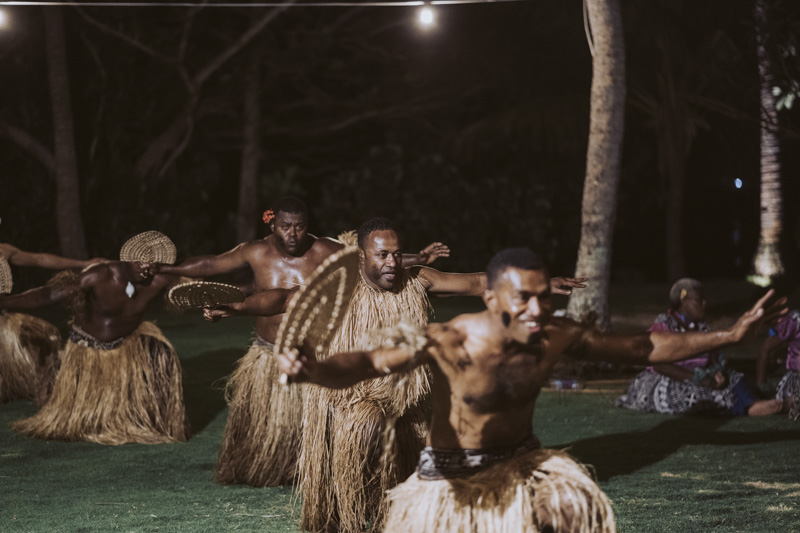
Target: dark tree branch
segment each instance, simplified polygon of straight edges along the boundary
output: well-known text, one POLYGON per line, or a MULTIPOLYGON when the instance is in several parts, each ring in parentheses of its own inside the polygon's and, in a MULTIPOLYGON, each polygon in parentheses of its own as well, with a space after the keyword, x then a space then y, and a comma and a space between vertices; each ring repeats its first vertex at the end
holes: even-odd
POLYGON ((230 46, 210 61, 193 76, 192 80, 195 86, 200 86, 231 58, 243 48, 270 23, 282 13, 288 9, 297 0, 289 0, 285 5, 271 9, 244 33, 230 46))
POLYGON ((168 56, 148 46, 134 38, 104 23, 99 21, 91 16, 81 7, 74 7, 85 21, 92 26, 102 32, 118 39, 132 47, 166 64, 172 64, 176 63, 176 59, 168 56))
POLYGON ((13 142, 40 162, 51 176, 55 176, 55 161, 53 152, 42 143, 27 132, 15 126, 0 121, 0 136, 13 142))

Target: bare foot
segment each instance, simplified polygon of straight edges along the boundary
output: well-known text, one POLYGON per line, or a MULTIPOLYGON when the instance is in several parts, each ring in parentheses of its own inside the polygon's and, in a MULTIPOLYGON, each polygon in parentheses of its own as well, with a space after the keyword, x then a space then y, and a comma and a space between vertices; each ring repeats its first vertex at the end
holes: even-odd
POLYGON ((757 401, 751 405, 748 411, 748 416, 767 416, 779 413, 783 406, 783 402, 781 400, 773 399, 771 400, 763 400, 757 401))

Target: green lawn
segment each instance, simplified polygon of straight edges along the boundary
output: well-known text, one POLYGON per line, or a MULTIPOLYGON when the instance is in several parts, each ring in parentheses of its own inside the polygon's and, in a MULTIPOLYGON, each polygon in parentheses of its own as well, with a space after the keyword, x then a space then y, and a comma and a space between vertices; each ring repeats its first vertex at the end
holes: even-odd
MULTIPOLYGON (((299 507, 289 487, 266 489, 216 486, 212 472, 226 416, 222 385, 251 338, 251 322, 242 318, 219 324, 204 323, 195 313, 180 316, 158 315, 157 321, 175 345, 183 362, 185 398, 194 433, 189 443, 151 446, 132 444, 115 447, 83 443, 45 442, 19 437, 9 429, 9 422, 34 413, 33 403, 22 401, 0 406, 0 532, 74 532, 297 531, 299 507)), ((594 466, 600 484, 614 502, 620 532, 653 532, 800 531, 800 425, 780 416, 758 419, 681 418, 630 412, 614 408, 611 402, 622 386, 620 381, 591 384, 592 392, 574 393, 542 392, 534 420, 535 430, 546 447, 568 448, 577 458, 594 466)), ((626 286, 615 291, 615 328, 634 331, 662 309, 664 286, 626 286)), ((709 287, 709 296, 718 303, 711 308, 724 324, 754 296, 745 285, 720 283, 709 287)), ((444 320, 456 313, 480 308, 474 301, 437 300, 437 320, 444 320)), ((749 371, 752 364, 752 346, 733 351, 732 359, 749 371)))

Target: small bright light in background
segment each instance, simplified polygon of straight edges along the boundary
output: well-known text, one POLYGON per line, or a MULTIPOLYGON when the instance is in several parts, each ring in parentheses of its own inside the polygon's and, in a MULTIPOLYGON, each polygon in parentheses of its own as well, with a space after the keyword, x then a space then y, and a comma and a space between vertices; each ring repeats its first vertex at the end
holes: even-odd
POLYGON ((741 189, 743 185, 743 181, 741 179, 737 178, 734 181, 735 188, 737 189, 741 189))
POLYGON ((0 29, 5 29, 8 25, 8 17, 5 11, 1 10, 0 11, 0 29))
POLYGON ((421 7, 418 13, 418 20, 421 25, 425 27, 428 27, 433 25, 435 21, 435 14, 433 9, 429 6, 425 5, 426 6, 421 7))

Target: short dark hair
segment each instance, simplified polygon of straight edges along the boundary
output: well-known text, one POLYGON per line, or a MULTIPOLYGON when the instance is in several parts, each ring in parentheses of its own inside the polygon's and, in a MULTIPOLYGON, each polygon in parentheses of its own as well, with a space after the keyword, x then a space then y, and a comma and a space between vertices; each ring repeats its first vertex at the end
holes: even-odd
POLYGON ((273 212, 275 216, 280 212, 295 214, 301 214, 308 215, 308 209, 305 203, 300 198, 289 196, 282 197, 275 201, 273 205, 273 212))
POLYGON ((502 250, 493 256, 488 265, 486 270, 488 286, 491 289, 505 270, 509 268, 517 268, 527 270, 540 270, 546 268, 546 264, 540 255, 528 248, 522 247, 510 248, 502 250))
POLYGON ((390 219, 383 217, 376 217, 366 221, 360 225, 357 231, 358 241, 358 247, 363 250, 365 250, 366 243, 369 236, 372 232, 377 231, 389 230, 397 232, 396 226, 390 219))

